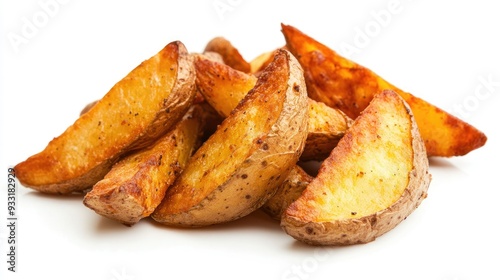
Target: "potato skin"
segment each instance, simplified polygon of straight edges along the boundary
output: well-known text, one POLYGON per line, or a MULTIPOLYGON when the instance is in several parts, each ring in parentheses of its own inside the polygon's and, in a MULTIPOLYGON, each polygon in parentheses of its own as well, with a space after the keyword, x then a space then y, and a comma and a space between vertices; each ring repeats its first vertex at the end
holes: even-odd
POLYGON ((15 166, 16 174, 22 185, 47 193, 65 194, 85 190, 103 178, 120 156, 130 151, 148 146, 172 127, 185 113, 194 99, 195 89, 195 74, 192 59, 181 42, 175 41, 167 45, 158 53, 138 66, 111 88, 107 94, 80 117, 58 137, 54 138, 43 151, 31 157, 15 166))
POLYGON ((387 89, 395 91, 404 98, 411 108, 420 128, 420 132, 425 143, 428 156, 439 156, 444 157, 461 156, 481 147, 486 143, 487 139, 486 135, 473 126, 418 97, 402 90, 391 84, 369 69, 338 55, 336 52, 291 26, 282 24, 282 30, 286 40, 288 49, 298 58, 304 70, 309 95, 312 99, 323 102, 329 106, 340 109, 354 120, 361 111, 365 109, 375 94, 387 89))
MULTIPOLYGON (((198 89, 208 103, 223 117, 227 117, 231 112, 245 96, 255 85, 257 79, 252 75, 247 74, 232 68, 226 65, 199 55, 194 62, 197 73, 196 82, 198 89)), ((308 99, 308 136, 306 142, 305 148, 301 156, 301 161, 318 160, 322 160, 326 158, 353 121, 348 116, 339 110, 329 107, 323 103, 308 99)))
POLYGON ((177 181, 167 192, 163 201, 151 217, 159 223, 173 226, 192 227, 206 226, 226 222, 240 218, 254 211, 264 204, 276 191, 295 164, 302 152, 307 134, 307 95, 300 65, 287 51, 282 51, 276 57, 275 61, 268 67, 255 86, 235 109, 222 123, 214 134, 198 149, 177 181))
POLYGON ((203 114, 201 105, 196 104, 192 106, 183 118, 173 129, 155 142, 152 146, 133 152, 116 163, 103 179, 99 181, 93 186, 92 190, 85 195, 83 204, 103 216, 127 225, 133 225, 141 219, 150 215, 162 200, 166 191, 182 171, 193 152, 199 145, 203 131, 203 114))
MULTIPOLYGON (((296 239, 312 245, 346 245, 371 242, 376 238, 392 229, 402 221, 416 209, 427 195, 427 191, 431 180, 431 176, 428 171, 429 167, 424 144, 420 136, 418 127, 408 105, 395 93, 391 91, 385 91, 381 94, 376 96, 374 100, 381 99, 376 102, 394 102, 395 98, 404 105, 411 120, 411 140, 412 156, 411 160, 413 168, 408 173, 408 183, 405 189, 397 200, 386 208, 369 215, 351 218, 344 218, 333 220, 315 220, 319 209, 302 208, 302 204, 297 204, 299 199, 319 201, 322 195, 306 189, 302 196, 287 208, 281 220, 281 225, 284 231, 296 239)), ((327 166, 332 166, 349 151, 351 145, 356 141, 356 133, 368 133, 364 131, 355 131, 349 130, 346 135, 334 150, 329 158, 325 160, 316 179, 316 184, 325 184, 325 179, 320 173, 329 171, 333 172, 338 170, 327 170, 327 166)), ((368 107, 355 122, 351 128, 355 130, 358 122, 363 122, 367 125, 364 115, 373 115, 377 108, 368 107)), ((340 176, 353 176, 353 174, 344 174, 340 176)), ((334 205, 324 207, 336 207, 334 205)))

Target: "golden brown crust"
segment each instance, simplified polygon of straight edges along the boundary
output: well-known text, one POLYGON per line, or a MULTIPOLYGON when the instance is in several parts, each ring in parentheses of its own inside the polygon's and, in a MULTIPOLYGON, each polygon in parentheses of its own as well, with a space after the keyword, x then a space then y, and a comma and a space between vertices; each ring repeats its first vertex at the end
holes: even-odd
POLYGON ((297 161, 303 149, 307 131, 307 95, 300 65, 288 52, 282 51, 259 79, 254 88, 247 94, 245 98, 222 123, 214 134, 198 149, 177 181, 167 192, 163 201, 151 216, 158 222, 169 225, 192 227, 203 226, 226 222, 243 217, 263 205, 275 192, 297 161))
POLYGON ((94 185, 91 191, 86 194, 83 202, 88 207, 101 215, 128 225, 135 224, 141 219, 150 215, 162 200, 166 191, 184 168, 189 158, 199 143, 202 132, 202 107, 198 105, 193 105, 180 122, 169 132, 163 136, 150 147, 135 152, 122 159, 109 171, 105 177, 94 185))
POLYGON ((309 161, 313 160, 320 161, 325 160, 344 135, 346 131, 354 121, 341 111, 337 109, 332 108, 321 102, 309 99, 309 107, 308 111, 309 119, 308 135, 305 148, 300 159, 302 161, 309 161))
MULTIPOLYGON (((253 76, 234 69, 226 65, 202 56, 198 56, 195 60, 195 67, 197 72, 196 83, 199 90, 209 104, 223 117, 227 117, 230 113, 255 85, 257 79, 253 76)), ((305 161, 312 160, 322 160, 327 157, 340 138, 344 135, 345 131, 350 125, 352 121, 349 117, 339 110, 327 106, 323 103, 308 99, 309 104, 308 107, 308 135, 304 151, 301 156, 301 160, 305 161)))
POLYGON ((177 122, 184 114, 193 100, 195 89, 195 75, 192 61, 183 44, 177 41, 169 44, 157 54, 142 63, 111 88, 109 92, 62 134, 51 141, 43 151, 31 157, 15 166, 16 174, 22 185, 43 192, 64 194, 84 190, 90 187, 103 177, 120 156, 132 150, 147 146, 156 140, 177 122))
POLYGON ((207 43, 204 52, 214 52, 220 54, 225 64, 237 70, 242 72, 249 73, 251 70, 250 64, 246 61, 240 53, 238 49, 229 41, 223 37, 215 37, 207 43))
POLYGON ((293 168, 283 183, 278 189, 275 195, 274 195, 260 208, 271 217, 276 220, 281 220, 281 216, 284 210, 294 201, 302 194, 302 192, 306 187, 312 180, 314 178, 309 175, 300 167, 297 165, 293 167, 293 168))
MULTIPOLYGON (((419 130, 409 107, 397 94, 391 91, 385 91, 375 97, 371 105, 360 115, 346 135, 321 167, 318 175, 297 200, 288 207, 282 219, 282 227, 288 234, 301 241, 315 245, 345 245, 370 242, 393 228, 414 211, 426 196, 431 177, 428 171, 428 162, 424 145, 419 133, 419 130), (375 134, 374 141, 378 138, 377 126, 373 126, 373 131, 366 130, 366 125, 370 125, 375 114, 378 114, 375 102, 389 102, 394 105, 395 100, 404 106, 406 112, 395 112, 394 114, 406 113, 411 122, 409 130, 411 158, 406 159, 412 163, 407 173, 395 174, 393 175, 402 179, 408 176, 406 187, 396 200, 390 205, 373 213, 357 217, 357 213, 351 212, 354 218, 323 218, 329 216, 321 212, 334 209, 337 205, 329 204, 323 206, 321 201, 330 199, 327 194, 330 190, 344 186, 331 186, 331 176, 351 178, 356 181, 355 177, 364 175, 356 173, 359 167, 361 170, 366 163, 356 162, 353 168, 346 168, 345 164, 351 156, 351 146, 360 145, 365 145, 365 149, 370 150, 370 143, 357 143, 356 134, 361 133, 375 134), (338 167, 333 168, 337 163, 338 167)), ((391 147, 387 146, 387 157, 391 157, 391 147)), ((381 181, 379 183, 390 186, 393 182, 381 181)), ((356 194, 360 197, 367 194, 356 194)), ((342 199, 351 199, 346 197, 342 199)))
POLYGON ((312 99, 323 102, 329 106, 340 109, 354 120, 361 111, 365 109, 375 94, 387 89, 396 91, 410 106, 420 128, 420 132, 425 143, 428 156, 440 156, 445 157, 460 156, 483 146, 487 140, 485 134, 469 124, 433 105, 400 89, 386 81, 371 70, 341 56, 331 49, 303 33, 294 27, 282 24, 282 30, 289 49, 298 59, 304 69, 304 73, 309 95, 312 99))

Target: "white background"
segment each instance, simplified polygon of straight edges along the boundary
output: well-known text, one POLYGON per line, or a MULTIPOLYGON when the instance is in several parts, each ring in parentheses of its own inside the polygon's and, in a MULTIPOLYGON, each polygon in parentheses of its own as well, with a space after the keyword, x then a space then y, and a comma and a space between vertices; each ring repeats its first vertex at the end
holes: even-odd
POLYGON ((495 1, 432 1, 428 0, 326 1, 269 1, 229 0, 181 1, 109 1, 1 0, 0 115, 0 175, 0 279, 66 279, 139 280, 152 278, 167 279, 411 279, 446 280, 500 279, 498 266, 500 247, 498 223, 500 187, 495 177, 498 173, 500 102, 500 45, 499 41, 500 14, 495 1), (463 157, 431 159, 432 180, 428 197, 417 210, 395 229, 370 244, 345 247, 310 247, 295 241, 284 233, 276 222, 259 212, 232 223, 195 230, 166 228, 146 219, 132 227, 126 227, 100 217, 83 205, 81 196, 64 197, 43 195, 18 185, 17 273, 7 272, 7 168, 42 150, 50 140, 72 124, 85 104, 103 96, 111 86, 142 61, 150 57, 172 40, 181 40, 191 52, 200 52, 211 38, 223 35, 238 48, 247 60, 285 44, 280 29, 280 22, 292 25, 376 72, 397 86, 442 108, 455 113, 484 132, 489 138, 485 146, 463 157), (57 3, 44 9, 44 3, 57 3))

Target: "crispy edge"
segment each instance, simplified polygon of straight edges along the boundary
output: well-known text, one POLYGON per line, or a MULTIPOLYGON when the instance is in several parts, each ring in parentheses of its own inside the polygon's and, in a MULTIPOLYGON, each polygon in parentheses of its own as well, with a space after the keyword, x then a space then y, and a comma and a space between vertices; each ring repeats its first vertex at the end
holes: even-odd
POLYGON ((95 184, 91 191, 86 194, 83 201, 84 205, 93 210, 98 214, 117 221, 126 225, 133 225, 141 219, 150 215, 162 200, 166 191, 173 183, 185 166, 190 156, 199 144, 203 131, 203 108, 199 105, 193 105, 186 114, 173 129, 155 142, 152 146, 137 151, 122 159, 114 165, 104 178, 95 184))
MULTIPOLYGON (((254 211, 264 204, 276 191, 297 161, 302 151, 305 142, 307 125, 307 96, 301 68, 297 61, 286 50, 277 55, 276 63, 272 63, 253 89, 230 115, 223 122, 216 133, 223 135, 234 125, 231 124, 239 119, 234 116, 245 116, 247 111, 253 106, 254 102, 260 106, 269 106, 267 94, 263 93, 284 95, 283 107, 279 112, 276 120, 265 135, 252 140, 252 144, 246 157, 241 164, 234 163, 231 173, 224 176, 221 184, 200 194, 196 194, 197 186, 185 185, 183 178, 191 178, 191 174, 187 167, 174 186, 168 190, 164 200, 152 216, 156 221, 170 226, 195 227, 204 226, 226 222, 240 218, 254 211), (288 69, 286 90, 276 92, 273 81, 282 79, 283 74, 275 75, 273 71, 283 71, 285 64, 288 69), (244 190, 243 186, 249 189, 244 190)), ((210 137, 191 159, 190 163, 205 159, 205 151, 215 144, 210 137)), ((203 174, 204 179, 208 171, 196 170, 199 174, 203 174)), ((204 162, 202 166, 209 166, 204 162)), ((196 179, 197 184, 202 184, 196 179)))
MULTIPOLYGON (((175 41, 168 44, 165 48, 150 59, 157 56, 166 55, 162 52, 168 48, 174 48, 178 55, 177 62, 178 71, 176 80, 171 93, 164 101, 164 107, 158 111, 155 117, 148 127, 143 132, 139 133, 137 138, 128 145, 122 148, 110 155, 105 155, 100 162, 96 162, 90 167, 88 167, 76 174, 64 171, 60 167, 57 171, 57 179, 41 183, 39 181, 40 176, 35 176, 34 170, 46 169, 50 164, 58 161, 47 154, 48 149, 52 143, 62 136, 58 137, 51 141, 43 151, 30 157, 26 160, 16 165, 14 168, 21 184, 25 186, 45 193, 60 194, 66 194, 83 191, 89 188, 105 176, 113 164, 117 162, 122 155, 132 150, 148 146, 157 139, 176 123, 188 109, 194 98, 195 88, 195 75, 193 62, 183 44, 179 41, 175 41)), ((95 104, 90 107, 88 112, 84 113, 81 117, 85 117, 89 112, 95 108, 95 104)))
MULTIPOLYGON (((290 214, 299 209, 292 203, 283 215, 281 225, 285 232, 300 241, 313 245, 347 245, 371 242, 378 237, 394 228, 415 210, 427 196, 427 192, 431 179, 431 175, 428 170, 429 166, 424 143, 422 139, 416 122, 410 108, 406 102, 400 98, 400 102, 403 102, 411 122, 412 147, 413 151, 413 167, 409 174, 409 182, 399 199, 385 209, 364 217, 349 219, 343 219, 325 222, 303 221, 290 214)), ((398 96, 394 91, 383 91, 381 95, 398 96)), ((350 145, 348 141, 354 141, 354 139, 345 138, 343 145, 350 145)))

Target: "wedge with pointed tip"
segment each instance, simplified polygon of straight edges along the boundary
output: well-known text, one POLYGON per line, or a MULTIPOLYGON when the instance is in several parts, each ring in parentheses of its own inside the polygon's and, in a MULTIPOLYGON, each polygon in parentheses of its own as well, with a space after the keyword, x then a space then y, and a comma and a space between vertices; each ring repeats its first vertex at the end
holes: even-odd
POLYGON ((331 154, 322 164, 318 174, 306 188, 299 198, 286 209, 282 217, 281 224, 285 232, 298 240, 315 245, 344 245, 370 242, 376 238, 394 228, 417 208, 425 197, 431 180, 425 148, 411 110, 403 99, 393 91, 384 91, 374 97, 366 109, 362 112, 331 154))
POLYGON ((298 160, 303 150, 307 132, 307 95, 302 70, 294 57, 288 51, 279 51, 274 60, 259 78, 255 86, 222 123, 215 132, 196 152, 172 187, 168 189, 164 199, 154 212, 152 218, 160 223, 173 226, 194 227, 204 226, 227 222, 247 215, 262 206, 276 191, 298 160))
POLYGON ((206 48, 205 46, 204 52, 212 52, 220 54, 224 62, 224 63, 237 70, 247 73, 251 72, 251 67, 250 63, 245 60, 239 51, 230 41, 223 37, 215 37, 207 43, 206 48))
MULTIPOLYGON (((254 86, 257 80, 255 76, 247 74, 232 68, 229 66, 207 58, 197 57, 195 60, 195 68, 197 73, 196 83, 199 90, 209 104, 223 117, 227 117, 238 104, 254 86)), ((304 150, 301 156, 301 160, 305 161, 312 160, 322 160, 327 157, 351 124, 352 120, 339 110, 331 108, 320 102, 308 98, 308 135, 304 150)))
POLYGON ((197 104, 192 106, 183 118, 175 125, 173 129, 156 141, 152 146, 136 151, 117 162, 102 180, 98 181, 93 187, 91 191, 86 194, 83 201, 84 205, 101 215, 127 225, 131 225, 150 215, 162 200, 166 191, 173 183, 184 168, 189 158, 200 143, 203 130, 203 108, 197 104))
POLYGON ((192 58, 182 43, 178 41, 168 44, 158 53, 138 66, 112 87, 107 94, 81 116, 59 136, 50 141, 43 151, 30 157, 15 166, 16 176, 23 185, 42 192, 64 194, 84 190, 91 187, 105 175, 119 158, 127 152, 148 146, 169 130, 186 112, 194 99, 195 91, 195 75, 192 58))
POLYGON ((383 90, 393 90, 403 97, 412 109, 424 140, 428 156, 438 156, 447 157, 464 155, 486 144, 487 137, 480 131, 473 126, 421 99, 394 86, 369 69, 362 66, 341 56, 331 49, 305 34, 292 26, 282 24, 282 29, 288 48, 298 59, 303 68, 309 96, 315 100, 323 102, 329 106, 340 109, 350 117, 354 119, 364 110, 375 95, 383 90))

